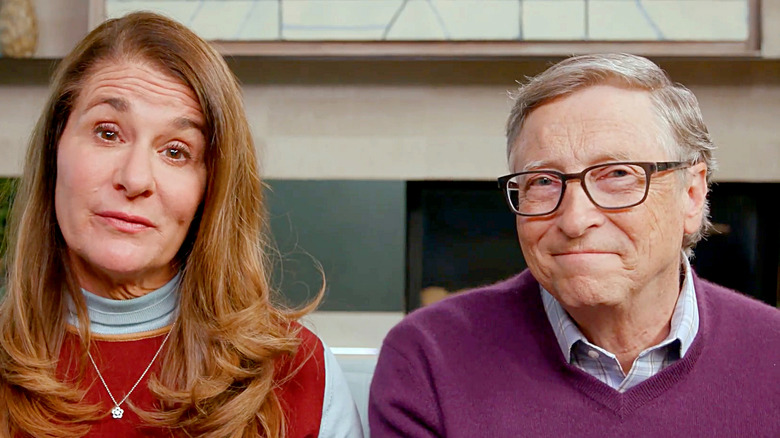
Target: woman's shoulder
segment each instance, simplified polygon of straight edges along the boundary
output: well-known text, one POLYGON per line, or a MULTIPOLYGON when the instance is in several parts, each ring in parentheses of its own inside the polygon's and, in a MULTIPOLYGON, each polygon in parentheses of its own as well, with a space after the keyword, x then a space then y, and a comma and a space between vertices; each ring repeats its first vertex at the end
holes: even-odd
POLYGON ((294 355, 288 356, 283 359, 280 365, 283 367, 280 374, 289 374, 290 380, 295 380, 306 379, 325 382, 325 347, 323 343, 316 334, 298 322, 294 322, 292 329, 297 332, 297 336, 300 342, 294 355))
POLYGON ((326 380, 326 374, 323 344, 316 335, 306 328, 296 323, 300 343, 294 355, 283 358, 280 364, 280 384, 276 390, 286 416, 288 427, 288 437, 318 437, 322 415, 322 408, 324 401, 326 380))
POLYGON ((319 337, 306 327, 297 322, 293 322, 294 329, 298 330, 298 337, 301 342, 297 356, 300 356, 300 352, 307 353, 315 352, 322 359, 324 351, 324 346, 319 337))
POLYGON ((296 323, 296 328, 300 342, 296 355, 287 362, 293 372, 281 386, 279 395, 288 418, 288 437, 340 436, 354 438, 363 438, 361 420, 346 379, 334 355, 318 336, 305 327, 296 323))

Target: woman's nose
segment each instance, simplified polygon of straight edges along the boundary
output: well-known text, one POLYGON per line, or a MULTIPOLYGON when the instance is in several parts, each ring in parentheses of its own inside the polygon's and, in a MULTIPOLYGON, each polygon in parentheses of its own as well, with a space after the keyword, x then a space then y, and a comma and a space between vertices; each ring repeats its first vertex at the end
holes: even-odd
POLYGON ((153 193, 155 186, 153 174, 153 149, 140 143, 134 143, 129 145, 117 158, 114 180, 114 188, 118 190, 123 191, 128 198, 134 198, 140 196, 148 196, 153 193))

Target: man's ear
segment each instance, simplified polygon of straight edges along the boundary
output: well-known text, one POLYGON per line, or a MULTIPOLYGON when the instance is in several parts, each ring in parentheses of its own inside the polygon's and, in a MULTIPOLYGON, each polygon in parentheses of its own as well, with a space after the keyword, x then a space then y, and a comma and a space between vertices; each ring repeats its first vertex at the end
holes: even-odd
POLYGON ((696 164, 685 170, 689 173, 686 177, 684 198, 685 202, 685 208, 684 229, 686 234, 692 234, 699 230, 701 225, 704 207, 708 190, 706 176, 707 178, 707 167, 706 163, 701 162, 696 164))

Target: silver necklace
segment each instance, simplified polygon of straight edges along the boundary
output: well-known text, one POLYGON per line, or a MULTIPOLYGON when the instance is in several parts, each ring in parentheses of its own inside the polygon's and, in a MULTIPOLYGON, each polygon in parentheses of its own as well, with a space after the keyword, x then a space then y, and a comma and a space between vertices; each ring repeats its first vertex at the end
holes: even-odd
POLYGON ((118 403, 116 400, 105 381, 89 351, 88 352, 88 356, 97 374, 109 396, 114 404, 114 406, 110 411, 114 419, 120 419, 123 417, 124 411, 120 406, 124 403, 142 380, 148 372, 158 356, 161 352, 170 335, 173 330, 173 326, 165 337, 151 361, 136 382, 123 398, 118 403))

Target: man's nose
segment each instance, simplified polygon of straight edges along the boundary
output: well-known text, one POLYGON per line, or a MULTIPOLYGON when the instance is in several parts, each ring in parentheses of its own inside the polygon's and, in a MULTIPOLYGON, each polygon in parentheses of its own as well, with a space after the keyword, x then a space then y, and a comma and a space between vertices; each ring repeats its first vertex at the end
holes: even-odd
POLYGON ((581 237, 589 228, 597 226, 603 223, 605 217, 603 213, 588 197, 580 180, 570 180, 567 183, 562 200, 557 212, 556 222, 559 229, 569 237, 574 238, 581 237))

